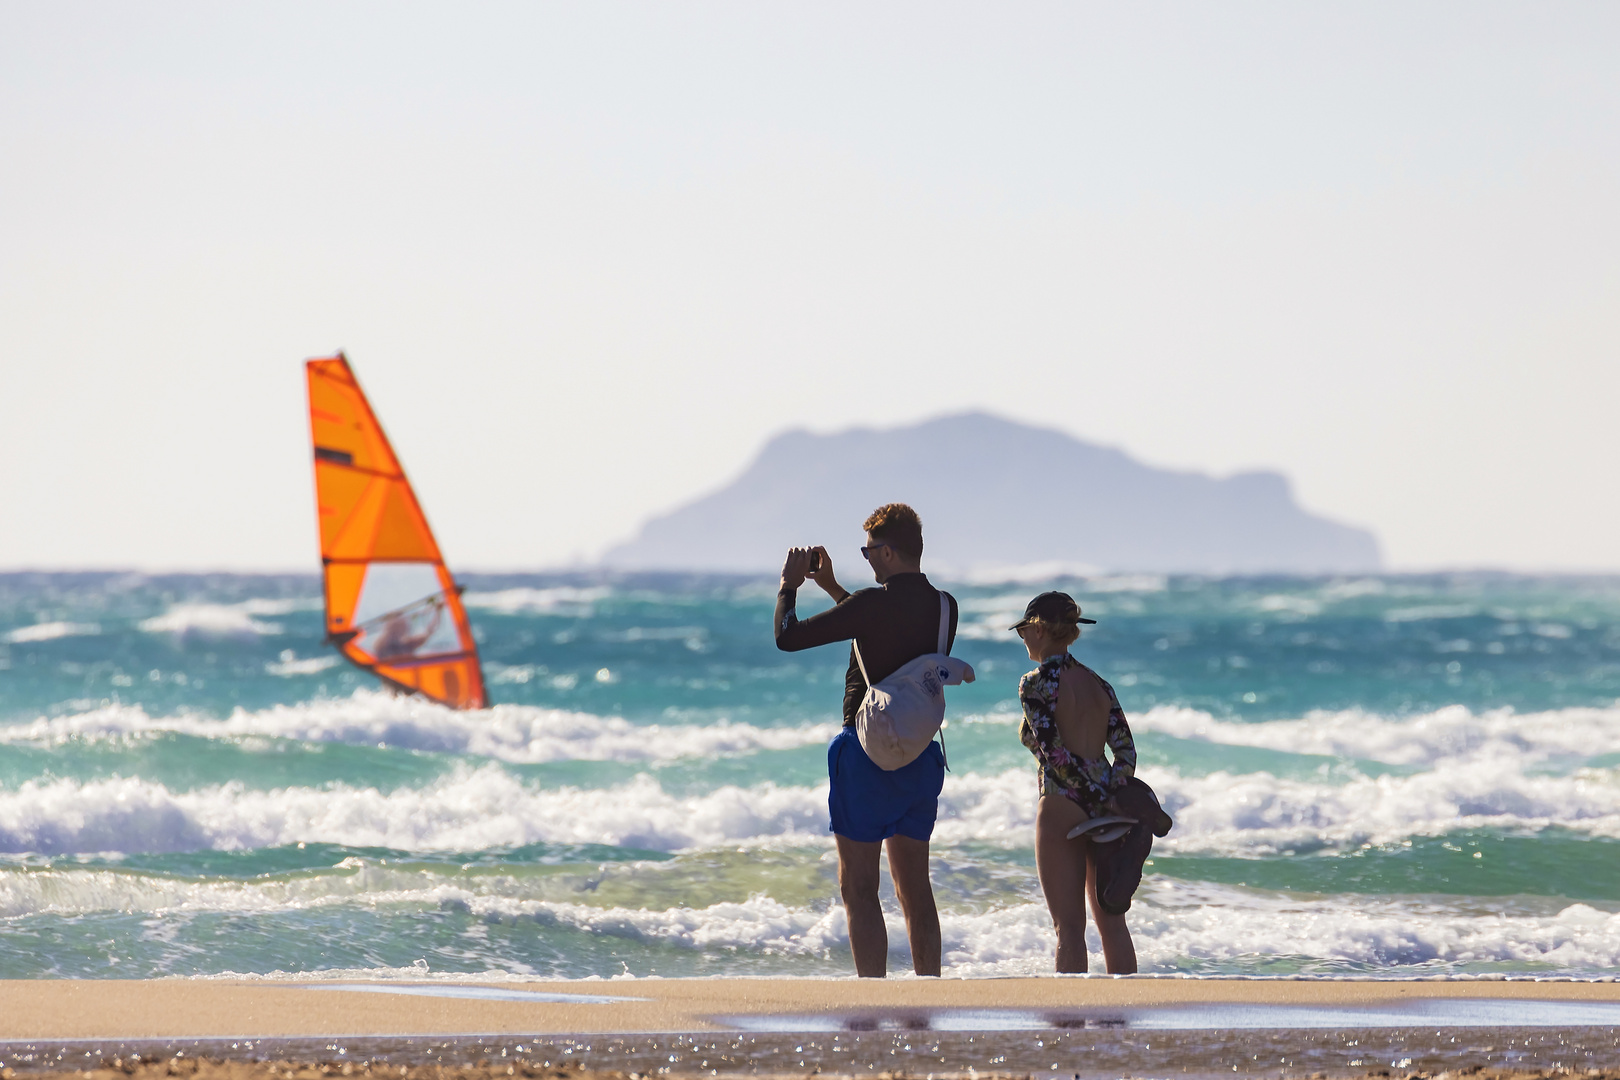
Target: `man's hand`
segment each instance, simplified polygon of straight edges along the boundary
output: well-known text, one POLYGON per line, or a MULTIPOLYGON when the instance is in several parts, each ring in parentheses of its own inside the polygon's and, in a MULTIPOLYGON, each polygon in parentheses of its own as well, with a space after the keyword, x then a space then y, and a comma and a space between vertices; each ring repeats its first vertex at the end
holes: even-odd
POLYGON ((802 585, 809 570, 811 549, 795 547, 789 549, 782 569, 781 584, 784 588, 796 589, 802 585))
POLYGON ((831 559, 824 546, 819 546, 809 549, 812 556, 819 555, 819 565, 817 569, 808 571, 807 576, 814 581, 836 602, 840 602, 850 594, 836 580, 831 559))

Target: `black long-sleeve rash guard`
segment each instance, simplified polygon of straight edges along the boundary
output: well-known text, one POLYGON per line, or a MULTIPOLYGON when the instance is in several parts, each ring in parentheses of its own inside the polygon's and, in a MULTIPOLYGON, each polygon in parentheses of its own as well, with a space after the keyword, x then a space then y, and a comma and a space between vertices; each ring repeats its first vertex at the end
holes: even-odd
MULTIPOLYGON (((939 593, 921 572, 894 574, 880 587, 864 589, 848 595, 834 607, 802 621, 796 617, 796 589, 784 587, 779 590, 775 616, 775 641, 782 651, 797 651, 852 638, 859 646, 868 674, 876 684, 911 660, 936 651, 939 620, 939 593)), ((867 687, 852 647, 846 677, 843 713, 845 725, 853 724, 867 687)), ((954 596, 949 598, 949 626, 946 651, 954 644, 959 610, 954 596)))

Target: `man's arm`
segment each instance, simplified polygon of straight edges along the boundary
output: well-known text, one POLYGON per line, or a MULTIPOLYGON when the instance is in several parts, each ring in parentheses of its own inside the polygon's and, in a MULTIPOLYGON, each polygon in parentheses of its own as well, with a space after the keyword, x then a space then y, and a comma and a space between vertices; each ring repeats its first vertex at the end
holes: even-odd
POLYGON ((801 549, 792 549, 784 565, 775 612, 774 631, 777 647, 783 651, 797 651, 856 637, 865 604, 860 601, 860 594, 850 594, 833 584, 843 596, 834 607, 801 622, 796 615, 796 592, 808 574, 809 552, 801 549))
POLYGON ((775 638, 778 649, 785 651, 797 651, 856 637, 863 619, 864 604, 860 593, 850 594, 832 608, 800 621, 796 614, 796 590, 784 585, 779 590, 775 615, 775 638))

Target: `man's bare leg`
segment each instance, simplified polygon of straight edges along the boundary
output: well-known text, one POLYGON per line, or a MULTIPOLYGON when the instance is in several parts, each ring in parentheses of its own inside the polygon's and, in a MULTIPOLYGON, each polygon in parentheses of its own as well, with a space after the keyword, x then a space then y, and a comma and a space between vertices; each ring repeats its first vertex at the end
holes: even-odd
POLYGON ((858 977, 882 978, 886 976, 887 934, 879 897, 881 842, 860 842, 835 834, 839 860, 838 873, 840 892, 846 911, 851 948, 858 977))
POLYGON ((923 976, 939 976, 941 972, 941 929, 929 874, 929 842, 895 834, 886 841, 891 876, 906 922, 913 959, 914 973, 923 976))

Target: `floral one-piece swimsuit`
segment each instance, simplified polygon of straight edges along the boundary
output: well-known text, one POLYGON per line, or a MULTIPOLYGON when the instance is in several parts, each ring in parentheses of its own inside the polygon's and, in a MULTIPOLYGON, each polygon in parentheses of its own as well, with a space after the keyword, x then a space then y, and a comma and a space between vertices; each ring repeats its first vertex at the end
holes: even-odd
POLYGON ((1038 785, 1043 794, 1061 794, 1079 805, 1089 819, 1101 816, 1112 793, 1134 775, 1137 756, 1130 728, 1113 687, 1066 652, 1043 660, 1039 668, 1023 675, 1018 688, 1024 715, 1019 731, 1020 739, 1039 761, 1038 785), (1106 740, 1113 759, 1087 759, 1071 753, 1064 744, 1055 721, 1061 674, 1075 667, 1085 671, 1101 682, 1110 700, 1106 740))

